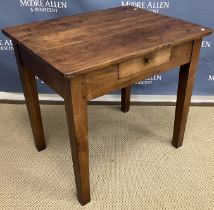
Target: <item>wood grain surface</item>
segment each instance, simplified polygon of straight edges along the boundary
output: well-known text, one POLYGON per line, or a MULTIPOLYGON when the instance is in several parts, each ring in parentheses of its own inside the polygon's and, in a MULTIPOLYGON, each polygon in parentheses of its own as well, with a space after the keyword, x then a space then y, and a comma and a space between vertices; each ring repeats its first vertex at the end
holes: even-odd
POLYGON ((3 33, 10 37, 13 41, 27 49, 31 53, 45 61, 67 78, 80 74, 103 68, 113 64, 117 64, 128 59, 135 58, 147 53, 169 46, 173 46, 185 42, 200 38, 211 33, 211 29, 174 18, 131 7, 119 7, 106 10, 71 16, 29 24, 12 27, 4 29, 3 33))

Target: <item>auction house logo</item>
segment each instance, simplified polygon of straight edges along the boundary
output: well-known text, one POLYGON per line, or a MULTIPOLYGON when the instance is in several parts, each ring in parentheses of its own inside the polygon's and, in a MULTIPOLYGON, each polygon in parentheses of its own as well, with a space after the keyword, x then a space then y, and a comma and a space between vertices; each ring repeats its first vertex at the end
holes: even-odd
POLYGON ((155 13, 159 13, 159 10, 162 9, 168 9, 170 6, 170 2, 168 1, 146 1, 148 2, 144 1, 121 1, 121 5, 124 6, 133 6, 139 8, 145 9, 149 11, 151 11, 155 13))
POLYGON ((211 41, 203 40, 202 43, 201 47, 204 48, 211 48, 211 41))
POLYGON ((140 85, 150 85, 154 82, 152 81, 158 81, 162 80, 162 76, 160 75, 155 75, 155 76, 148 78, 144 80, 140 81, 135 84, 140 85))
POLYGON ((20 0, 20 7, 25 7, 30 8, 30 11, 33 12, 39 12, 54 13, 58 13, 58 11, 62 9, 66 9, 67 7, 67 2, 64 0, 63 2, 62 0, 60 1, 40 0, 20 0))
POLYGON ((209 75, 208 77, 208 81, 214 81, 214 75, 209 75))
POLYGON ((5 51, 13 50, 13 45, 11 40, 9 39, 1 40, 0 38, 0 50, 5 51))

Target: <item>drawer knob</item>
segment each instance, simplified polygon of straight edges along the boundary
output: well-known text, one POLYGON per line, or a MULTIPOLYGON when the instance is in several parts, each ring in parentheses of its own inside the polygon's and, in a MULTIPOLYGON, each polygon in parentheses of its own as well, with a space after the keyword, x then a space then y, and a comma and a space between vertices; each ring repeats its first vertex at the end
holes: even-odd
POLYGON ((144 63, 150 63, 152 60, 152 58, 150 57, 145 57, 144 59, 144 63))

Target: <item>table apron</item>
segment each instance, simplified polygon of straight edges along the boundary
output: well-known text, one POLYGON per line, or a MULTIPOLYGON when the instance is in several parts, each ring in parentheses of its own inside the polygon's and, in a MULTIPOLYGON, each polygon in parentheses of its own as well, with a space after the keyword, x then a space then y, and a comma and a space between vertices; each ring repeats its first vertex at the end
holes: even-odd
MULTIPOLYGON (((82 75, 84 78, 86 89, 86 95, 87 102, 97 97, 101 96, 114 90, 126 87, 157 74, 167 71, 173 68, 184 64, 189 62, 191 57, 192 48, 193 42, 183 43, 179 45, 171 47, 170 46, 170 50, 164 49, 153 52, 148 55, 153 54, 158 55, 154 63, 145 66, 143 65, 141 70, 140 65, 134 61, 138 62, 139 58, 145 59, 146 55, 144 55, 138 58, 134 58, 135 61, 129 60, 119 64, 113 65, 109 67, 101 69, 82 75), (164 56, 161 57, 161 53, 158 52, 163 52, 164 56), (130 72, 127 67, 126 62, 130 68, 130 72), (171 55, 169 60, 168 51, 171 55), (133 66, 131 66, 133 62, 133 66)), ((19 49, 21 57, 22 65, 27 69, 31 71, 61 96, 65 98, 67 89, 66 88, 66 78, 54 69, 38 56, 30 54, 28 51, 20 47, 19 49)))
POLYGON ((23 48, 20 48, 19 52, 20 51, 22 62, 23 67, 31 71, 43 81, 57 93, 64 98, 66 94, 66 80, 63 75, 62 75, 54 69, 47 63, 39 57, 35 55, 30 54, 28 51, 23 48))
MULTIPOLYGON (((170 51, 171 55, 170 60, 163 58, 163 62, 159 62, 158 65, 151 65, 151 68, 144 68, 135 70, 131 70, 128 73, 128 68, 126 68, 124 64, 122 64, 124 72, 121 72, 121 67, 120 69, 121 64, 114 65, 104 69, 96 71, 91 72, 85 75, 86 88, 87 92, 87 99, 88 101, 112 91, 118 89, 123 88, 150 77, 161 73, 189 62, 191 57, 193 43, 192 41, 187 43, 183 43, 179 45, 171 47, 170 51)), ((126 61, 129 65, 129 68, 132 62, 126 61)), ((138 57, 134 59, 138 61, 138 57)), ((136 62, 133 62, 134 64, 136 67, 136 62)), ((164 53, 167 51, 165 49, 164 53)))

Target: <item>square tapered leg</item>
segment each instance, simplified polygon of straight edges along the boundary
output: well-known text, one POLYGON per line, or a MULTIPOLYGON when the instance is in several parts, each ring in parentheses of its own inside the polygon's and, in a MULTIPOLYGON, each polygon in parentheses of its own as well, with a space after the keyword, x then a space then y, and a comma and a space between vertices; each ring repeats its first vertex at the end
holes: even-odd
POLYGON ((124 113, 129 111, 130 105, 130 98, 131 90, 131 86, 127 86, 129 87, 122 88, 121 91, 121 109, 124 113))
POLYGON ((196 39, 193 43, 191 59, 189 63, 185 64, 180 67, 179 80, 177 95, 176 111, 175 112, 174 131, 173 136, 172 145, 177 148, 181 146, 182 146, 184 135, 187 119, 189 110, 189 106, 191 101, 192 91, 194 83, 196 72, 199 55, 201 46, 201 39, 197 40, 196 39))
POLYGON ((25 67, 22 63, 22 59, 20 53, 19 48, 14 42, 14 49, 19 71, 19 73, 22 85, 26 103, 29 117, 34 138, 35 145, 38 151, 40 151, 46 148, 42 123, 38 94, 36 83, 35 76, 32 71, 31 71, 25 67))
POLYGON ((77 77, 67 82, 67 89, 66 87, 67 94, 65 97, 65 107, 69 132, 73 163, 74 172, 77 191, 77 196, 79 201, 81 205, 87 204, 90 200, 90 194, 89 171, 89 159, 88 136, 87 113, 87 102, 85 97, 85 93, 84 82, 81 77, 77 77))

